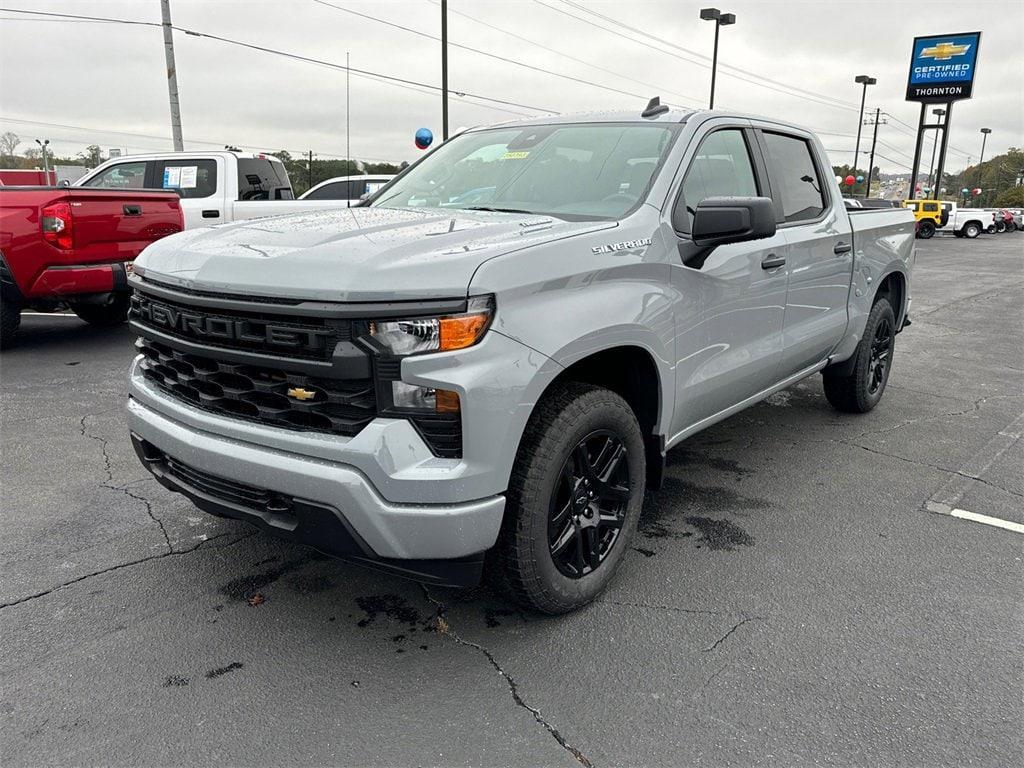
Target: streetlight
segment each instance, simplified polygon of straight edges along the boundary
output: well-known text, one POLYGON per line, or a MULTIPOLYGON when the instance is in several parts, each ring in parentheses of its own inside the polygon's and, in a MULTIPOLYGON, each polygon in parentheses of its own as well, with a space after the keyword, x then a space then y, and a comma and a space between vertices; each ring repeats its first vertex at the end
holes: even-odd
POLYGON ((855 77, 855 83, 863 85, 859 119, 852 173, 856 176, 860 142, 866 96, 866 90, 867 86, 876 84, 877 79, 866 75, 859 75, 855 77))
POLYGON ((714 104, 715 88, 720 27, 735 24, 736 20, 735 14, 729 13, 722 13, 716 8, 705 8, 700 11, 700 18, 703 20, 710 20, 715 22, 715 31, 712 70, 710 98, 709 105, 709 109, 714 109, 714 104))
POLYGON ((983 135, 983 139, 981 151, 981 154, 979 158, 979 167, 983 161, 985 148, 985 144, 987 140, 987 136, 993 131, 989 128, 981 128, 980 131, 983 135))
MULTIPOLYGON (((938 131, 938 127, 936 127, 933 145, 933 152, 931 160, 928 178, 931 184, 932 174, 934 170, 935 156, 937 147, 938 131)), ((942 123, 943 118, 946 114, 946 110, 942 109, 933 109, 932 112, 938 119, 938 123, 942 123)), ((938 186, 938 181, 937 179, 933 187, 933 193, 938 186)), ((933 197, 937 197, 937 195, 933 195, 933 197)))
POLYGON ((48 139, 43 141, 36 139, 36 143, 40 145, 43 164, 44 175, 48 183, 49 179, 49 173, 47 157, 47 147, 50 142, 48 139))

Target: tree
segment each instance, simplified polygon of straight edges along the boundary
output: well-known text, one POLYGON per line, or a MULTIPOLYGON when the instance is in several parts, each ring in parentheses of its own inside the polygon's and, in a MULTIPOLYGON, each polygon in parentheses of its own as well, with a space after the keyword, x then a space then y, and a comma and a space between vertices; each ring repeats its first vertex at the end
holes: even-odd
POLYGON ((21 141, 20 137, 14 133, 9 131, 4 133, 0 137, 0 157, 8 164, 14 165, 16 155, 16 148, 20 145, 21 141))
POLYGON ((85 161, 88 168, 93 168, 101 164, 104 160, 102 156, 102 150, 98 145, 92 144, 87 147, 85 152, 79 153, 78 157, 85 161))
POLYGON ((995 198, 994 207, 1003 208, 1024 208, 1024 186, 1016 186, 1002 192, 995 198))

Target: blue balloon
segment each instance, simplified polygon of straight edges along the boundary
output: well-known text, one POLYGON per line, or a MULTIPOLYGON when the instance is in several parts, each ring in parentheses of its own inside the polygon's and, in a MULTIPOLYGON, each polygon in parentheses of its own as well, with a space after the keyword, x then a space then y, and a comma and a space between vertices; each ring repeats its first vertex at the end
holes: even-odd
POLYGON ((428 148, 432 143, 434 138, 432 132, 426 128, 419 128, 415 134, 415 145, 417 148, 422 150, 428 148))
POLYGON ((864 177, 862 175, 858 175, 855 180, 859 183, 863 182, 864 181, 864 177))

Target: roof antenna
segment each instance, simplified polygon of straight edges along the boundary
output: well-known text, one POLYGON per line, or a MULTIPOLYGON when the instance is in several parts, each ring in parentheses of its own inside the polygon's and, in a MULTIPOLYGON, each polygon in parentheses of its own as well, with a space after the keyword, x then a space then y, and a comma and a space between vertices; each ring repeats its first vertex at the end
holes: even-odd
POLYGON ((652 118, 669 111, 669 106, 660 104, 660 97, 656 96, 650 100, 647 106, 641 114, 641 117, 646 118, 652 118))

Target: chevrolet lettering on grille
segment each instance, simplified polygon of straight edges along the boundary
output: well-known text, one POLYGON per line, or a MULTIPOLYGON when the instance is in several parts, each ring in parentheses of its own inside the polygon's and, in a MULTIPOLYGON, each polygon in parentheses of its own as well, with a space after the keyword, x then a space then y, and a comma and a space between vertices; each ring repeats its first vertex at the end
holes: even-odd
POLYGON ((324 349, 326 342, 333 334, 321 330, 282 325, 255 320, 210 315, 194 310, 186 310, 160 303, 136 293, 132 299, 132 317, 157 328, 164 328, 175 333, 201 341, 234 341, 272 345, 277 347, 315 351, 324 349))

